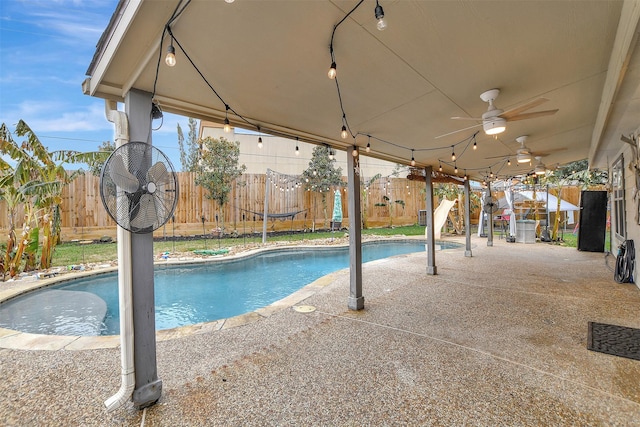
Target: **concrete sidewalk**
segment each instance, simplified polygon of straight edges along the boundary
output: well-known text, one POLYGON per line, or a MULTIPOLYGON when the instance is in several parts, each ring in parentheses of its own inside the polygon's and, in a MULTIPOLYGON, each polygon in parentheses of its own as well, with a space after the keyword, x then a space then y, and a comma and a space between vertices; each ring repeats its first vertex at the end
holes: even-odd
POLYGON ((367 263, 363 269, 365 311, 347 311, 349 274, 345 269, 322 279, 301 303, 317 309, 304 315, 288 307, 239 326, 158 342, 158 370, 163 383, 163 395, 159 403, 143 412, 129 406, 107 415, 102 402, 119 388, 119 350, 114 348, 78 351, 28 351, 0 349, 0 420, 7 425, 222 425, 343 425, 350 426, 373 425, 640 425, 640 362, 587 350, 587 322, 593 321, 640 328, 640 292, 634 284, 616 284, 602 253, 587 253, 546 244, 511 244, 499 239, 486 248, 486 239, 474 238, 473 258, 465 258, 463 249, 436 253, 438 276, 426 276, 426 254, 415 254, 367 263))

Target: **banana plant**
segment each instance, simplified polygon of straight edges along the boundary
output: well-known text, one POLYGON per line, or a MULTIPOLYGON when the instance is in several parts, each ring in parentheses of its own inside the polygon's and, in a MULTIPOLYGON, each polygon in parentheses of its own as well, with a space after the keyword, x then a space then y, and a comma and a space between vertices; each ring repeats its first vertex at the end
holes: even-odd
POLYGON ((64 187, 83 171, 68 173, 64 168, 64 164, 82 162, 90 164, 98 159, 106 158, 109 153, 101 152, 82 153, 75 151, 61 151, 49 152, 31 129, 24 121, 20 120, 15 129, 15 135, 25 139, 18 144, 5 124, 0 125, 0 154, 10 158, 12 164, 5 160, 0 163, 0 191, 8 206, 10 227, 6 252, 4 258, 4 273, 8 271, 12 277, 20 272, 21 260, 25 259, 25 270, 38 268, 36 257, 40 235, 42 230, 42 251, 39 268, 45 269, 50 267, 55 246, 60 240, 60 206, 64 187), (17 237, 15 230, 17 226, 15 214, 20 205, 24 207, 25 217, 22 227, 22 235, 17 237))

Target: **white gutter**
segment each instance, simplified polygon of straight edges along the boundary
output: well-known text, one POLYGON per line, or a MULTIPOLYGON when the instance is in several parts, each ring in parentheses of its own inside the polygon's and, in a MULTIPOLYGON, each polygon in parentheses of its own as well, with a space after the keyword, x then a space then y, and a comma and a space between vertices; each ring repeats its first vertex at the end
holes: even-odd
MULTIPOLYGON (((117 232, 119 300, 120 322, 121 368, 122 383, 119 391, 104 402, 108 412, 117 409, 130 399, 135 387, 134 341, 132 297, 131 262, 131 234, 123 228, 118 225, 117 232)), ((117 110, 117 105, 115 101, 105 100, 105 113, 107 120, 115 124, 115 138, 116 148, 128 142, 129 138, 128 123, 126 113, 117 110)))

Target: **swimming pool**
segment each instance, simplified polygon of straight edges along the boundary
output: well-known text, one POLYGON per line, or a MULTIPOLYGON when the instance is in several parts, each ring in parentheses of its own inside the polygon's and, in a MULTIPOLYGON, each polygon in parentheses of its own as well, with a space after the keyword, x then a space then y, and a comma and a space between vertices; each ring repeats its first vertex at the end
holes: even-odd
MULTIPOLYGON (((176 265, 156 265, 154 279, 155 285, 156 329, 161 330, 231 317, 258 309, 286 297, 302 287, 327 274, 349 266, 348 247, 318 247, 272 250, 231 261, 176 265)), ((108 273, 70 281, 12 299, 0 306, 0 327, 33 333, 59 335, 119 335, 118 283, 116 273, 108 273), (90 318, 90 322, 80 322, 76 315, 79 310, 88 311, 84 316, 90 318), (78 295, 83 302, 74 306, 73 301, 78 295), (106 308, 101 305, 100 301, 104 301, 106 308)), ((424 241, 416 240, 363 242, 363 263, 396 255, 425 251, 424 241)), ((459 246, 454 242, 437 242, 445 249, 459 246)))

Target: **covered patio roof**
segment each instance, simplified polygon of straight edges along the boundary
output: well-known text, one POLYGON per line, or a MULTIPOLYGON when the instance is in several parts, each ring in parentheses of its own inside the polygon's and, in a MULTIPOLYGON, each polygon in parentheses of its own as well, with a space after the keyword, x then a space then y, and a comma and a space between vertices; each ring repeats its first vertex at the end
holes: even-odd
POLYGON ((377 31, 373 0, 295 1, 257 1, 121 0, 99 44, 82 88, 87 95, 122 101, 131 88, 150 92, 163 111, 222 123, 227 116, 232 125, 345 149, 371 145, 371 156, 408 165, 414 156, 418 167, 429 165, 453 174, 454 165, 471 176, 482 179, 490 170, 502 177, 526 173, 536 166, 514 162, 518 144, 515 137, 528 134, 526 146, 548 166, 589 157, 592 166, 605 166, 607 157, 619 147, 620 134, 635 131, 638 114, 639 55, 634 55, 640 7, 636 1, 454 1, 380 0, 389 28, 377 31), (523 114, 558 109, 556 113, 506 123, 506 131, 494 137, 484 134, 481 121, 451 119, 481 117, 489 108, 479 95, 493 87, 501 90, 494 103, 497 108, 507 111, 543 98, 523 114), (177 63, 173 68, 166 65, 163 58, 173 36, 177 63), (328 79, 327 72, 333 60, 337 66, 337 80, 328 79), (339 134, 344 123, 350 134, 345 140, 339 134), (458 155, 455 163, 451 159, 452 150, 458 155))

